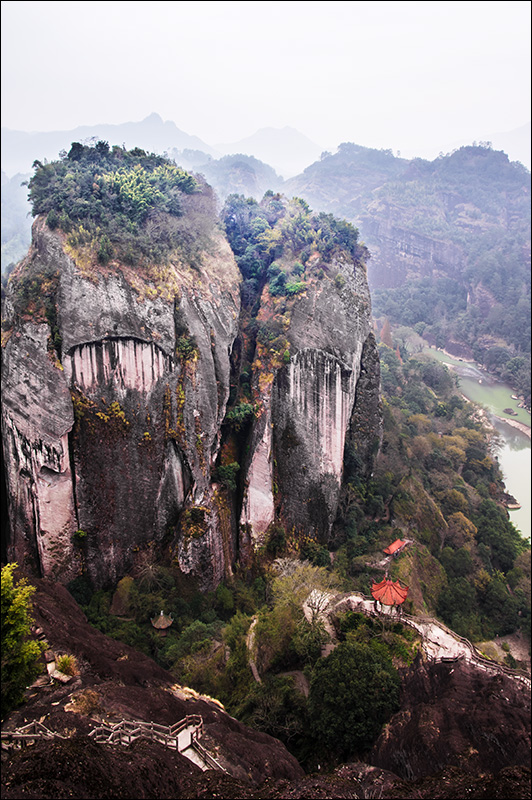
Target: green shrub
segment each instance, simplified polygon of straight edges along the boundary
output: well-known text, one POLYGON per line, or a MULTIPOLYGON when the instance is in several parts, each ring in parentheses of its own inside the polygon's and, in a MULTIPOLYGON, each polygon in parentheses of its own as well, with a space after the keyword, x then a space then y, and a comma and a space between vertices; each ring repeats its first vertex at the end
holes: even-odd
POLYGON ((104 234, 101 238, 97 255, 99 262, 104 265, 108 263, 113 256, 114 252, 110 240, 108 236, 104 234))
POLYGON ((291 282, 286 284, 285 291, 288 296, 294 296, 302 292, 306 289, 306 282, 291 282))
POLYGON ((342 274, 338 273, 335 277, 334 281, 337 288, 340 289, 344 288, 346 282, 345 278, 342 274))
POLYGON ((227 411, 224 422, 229 425, 237 431, 240 431, 243 426, 255 416, 255 408, 252 404, 244 402, 240 402, 232 408, 227 411))
POLYGON ((315 738, 320 741, 325 750, 343 760, 368 750, 377 738, 383 725, 399 707, 399 677, 390 660, 372 650, 369 646, 344 642, 339 645, 328 657, 317 662, 312 677, 309 694, 309 709, 312 728, 315 738))
POLYGON ((73 543, 77 545, 81 545, 87 542, 88 536, 87 532, 78 528, 72 536, 73 543))
POLYGON ((176 353, 186 361, 192 359, 198 352, 197 342, 193 336, 182 335, 177 338, 176 343, 176 353))
POLYGON ((31 611, 31 597, 35 590, 24 578, 15 583, 13 573, 17 566, 15 562, 2 567, 1 573, 1 648, 2 652, 1 667, 1 713, 3 719, 8 712, 23 702, 25 688, 42 672, 39 660, 41 652, 47 648, 46 643, 30 639, 30 633, 33 622, 31 611))
POLYGON ((269 287, 270 294, 273 296, 282 296, 286 294, 287 290, 287 277, 285 273, 281 271, 271 280, 269 287))
POLYGON ((228 464, 218 466, 216 470, 216 474, 219 481, 223 483, 225 487, 231 491, 235 491, 237 487, 236 482, 236 475, 240 468, 240 465, 236 462, 232 462, 228 464))
POLYGON ((46 222, 48 226, 51 230, 55 230, 59 226, 60 222, 60 217, 55 209, 51 209, 47 216, 46 222))
POLYGON ((286 543, 286 534, 284 528, 280 525, 275 525, 271 527, 266 544, 266 551, 273 556, 277 555, 284 550, 286 543))
POLYGON ((255 683, 236 712, 241 720, 251 727, 280 739, 286 745, 292 747, 296 741, 304 736, 307 726, 306 701, 302 694, 295 689, 293 678, 288 676, 268 676, 262 684, 255 683))
POLYGON ((222 619, 229 619, 234 611, 234 599, 231 591, 224 583, 220 583, 216 589, 215 594, 215 607, 217 611, 222 619))
POLYGON ((78 674, 79 670, 76 659, 73 655, 65 654, 58 657, 56 661, 56 668, 61 672, 66 675, 73 676, 78 674))

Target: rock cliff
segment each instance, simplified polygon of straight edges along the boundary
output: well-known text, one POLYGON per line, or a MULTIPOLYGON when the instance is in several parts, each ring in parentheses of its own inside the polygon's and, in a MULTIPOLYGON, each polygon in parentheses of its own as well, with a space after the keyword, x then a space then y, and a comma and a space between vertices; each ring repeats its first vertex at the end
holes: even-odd
POLYGON ((27 702, 5 720, 3 731, 11 731, 36 721, 65 739, 37 739, 31 747, 5 752, 2 767, 2 797, 17 800, 21 798, 149 797, 330 798, 388 797, 393 798, 518 798, 530 796, 530 695, 504 675, 497 677, 462 662, 426 664, 416 663, 402 675, 401 708, 392 718, 363 762, 352 760, 329 773, 323 770, 307 776, 279 740, 250 728, 228 715, 217 703, 175 683, 174 677, 144 654, 93 629, 65 588, 43 579, 35 582, 34 616, 54 653, 67 652, 76 656, 81 670, 65 685, 42 676, 27 692, 27 702), (181 755, 149 739, 138 739, 127 747, 97 743, 87 735, 96 727, 126 719, 172 725, 189 713, 203 717, 202 743, 227 771, 202 771, 181 755))
MULTIPOLYGON (((370 304, 365 271, 363 264, 346 261, 335 262, 336 280, 321 280, 312 285, 294 307, 288 337, 291 355, 289 363, 280 369, 273 384, 271 402, 273 429, 273 451, 276 468, 276 483, 281 497, 280 512, 288 528, 303 531, 323 542, 327 541, 335 517, 339 491, 342 479, 345 440, 352 416, 365 404, 367 413, 379 407, 378 363, 372 373, 375 379, 372 392, 363 399, 359 382, 361 372, 376 347, 370 328, 370 304)), ((379 419, 368 433, 368 441, 379 436, 379 419)))
MULTIPOLYGON (((272 523, 282 524, 286 531, 305 532, 325 544, 332 528, 342 480, 345 436, 356 437, 363 467, 368 472, 380 437, 378 358, 370 324, 370 300, 362 247, 359 252, 330 247, 326 256, 309 248, 304 276, 290 295, 276 296, 271 286, 264 282, 256 306, 255 327, 274 325, 283 332, 273 343, 256 336, 251 374, 253 418, 240 466, 239 490, 230 495, 219 480, 221 437, 230 393, 233 348, 241 320, 240 291, 241 275, 228 242, 218 226, 209 192, 205 189, 187 198, 186 212, 203 234, 201 252, 191 259, 173 257, 166 263, 133 267, 123 257, 101 263, 41 215, 34 222, 31 252, 17 267, 9 284, 4 325, 4 397, 2 421, 10 527, 6 555, 33 573, 67 583, 84 572, 95 587, 114 585, 148 551, 173 558, 183 572, 193 574, 204 588, 213 587, 262 544, 272 523)), ((287 271, 302 247, 286 248, 280 265, 287 271)), ((307 222, 308 210, 301 211, 293 225, 307 222)))
POLYGON ((62 234, 50 231, 42 216, 34 223, 32 249, 15 273, 8 302, 10 327, 4 357, 3 432, 10 517, 9 557, 22 563, 29 559, 34 571, 66 582, 85 567, 96 586, 114 581, 131 567, 135 550, 163 540, 186 504, 202 507, 204 536, 177 544, 177 557, 185 572, 202 560, 206 583, 220 580, 231 563, 226 554, 228 543, 221 542, 210 480, 210 468, 216 457, 229 388, 229 355, 238 325, 240 276, 229 247, 223 236, 212 227, 209 253, 204 253, 200 266, 173 263, 164 275, 148 275, 116 263, 87 267, 69 249, 62 234), (41 295, 53 287, 54 328, 41 307, 41 295), (55 331, 61 339, 61 354, 50 344, 55 331), (38 289, 28 302, 26 286, 38 289))

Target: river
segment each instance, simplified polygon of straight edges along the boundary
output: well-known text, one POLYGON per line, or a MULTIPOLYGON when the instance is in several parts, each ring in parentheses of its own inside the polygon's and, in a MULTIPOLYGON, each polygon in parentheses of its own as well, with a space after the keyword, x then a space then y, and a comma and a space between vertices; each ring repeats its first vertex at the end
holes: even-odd
POLYGON ((531 436, 508 424, 512 421, 517 421, 527 426, 530 435, 531 417, 526 410, 517 408, 517 401, 512 399, 513 390, 509 385, 499 382, 485 372, 477 368, 475 364, 454 358, 441 351, 427 348, 424 352, 450 367, 459 377, 461 393, 470 400, 483 406, 488 410, 491 420, 501 437, 502 445, 496 454, 503 473, 507 490, 521 505, 520 509, 509 511, 511 521, 520 532, 523 537, 530 541, 532 530, 531 508, 531 436), (516 412, 516 416, 503 412, 507 408, 511 408, 516 412))

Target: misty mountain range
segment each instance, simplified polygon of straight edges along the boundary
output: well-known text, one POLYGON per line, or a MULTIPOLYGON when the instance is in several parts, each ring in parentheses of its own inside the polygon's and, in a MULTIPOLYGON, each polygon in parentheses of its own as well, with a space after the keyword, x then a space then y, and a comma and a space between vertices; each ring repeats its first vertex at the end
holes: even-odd
POLYGON ((218 159, 225 155, 239 153, 252 156, 270 165, 281 175, 286 178, 294 176, 318 159, 323 149, 293 128, 287 127, 282 129, 264 128, 249 137, 237 142, 213 145, 206 143, 196 136, 192 136, 181 130, 171 121, 164 121, 157 113, 153 113, 140 122, 131 122, 115 125, 104 124, 78 127, 70 131, 39 132, 29 133, 2 128, 2 169, 10 178, 17 173, 25 174, 29 172, 35 159, 55 160, 62 149, 69 149, 71 141, 85 141, 94 138, 108 141, 112 144, 122 144, 129 148, 137 146, 153 152, 176 151, 191 151, 202 153, 204 162, 208 157, 218 159))
MULTIPOLYGON (((81 126, 70 131, 40 132, 29 133, 2 128, 2 237, 2 270, 24 256, 29 246, 32 222, 26 187, 22 184, 30 178, 35 159, 53 161, 75 141, 84 142, 101 139, 130 148, 141 147, 150 152, 165 153, 184 169, 203 174, 216 191, 222 203, 229 194, 235 193, 258 199, 269 189, 303 197, 317 210, 334 211, 361 225, 359 202, 370 202, 369 191, 401 174, 410 161, 392 153, 355 145, 358 152, 356 175, 345 165, 345 154, 331 154, 293 128, 264 128, 238 142, 211 145, 181 130, 172 121, 165 121, 155 112, 141 121, 112 125, 81 126), (353 207, 353 195, 360 196, 359 201, 353 207), (333 179, 336 164, 338 173, 337 179, 333 179)), ((517 160, 529 167, 530 123, 510 132, 491 137, 493 148, 506 150, 511 160, 517 160)))
MULTIPOLYGON (((155 112, 139 122, 130 122, 114 125, 106 124, 81 126, 69 131, 37 132, 30 133, 2 128, 1 133, 2 157, 2 169, 10 178, 19 173, 29 173, 35 159, 55 160, 61 150, 69 148, 72 141, 84 141, 93 138, 106 140, 113 144, 122 144, 129 148, 136 146, 159 153, 172 150, 185 151, 198 151, 216 159, 229 154, 241 154, 255 157, 274 168, 277 173, 285 179, 293 177, 317 160, 325 149, 295 129, 287 126, 281 129, 264 127, 251 136, 235 142, 212 145, 181 130, 172 121, 165 121, 155 112)), ((494 149, 503 149, 511 160, 518 160, 530 169, 530 123, 511 131, 478 137, 479 141, 490 140, 494 149)), ((447 146, 446 151, 472 142, 461 141, 451 143, 447 146)), ((409 158, 413 156, 409 153, 402 153, 409 158)))

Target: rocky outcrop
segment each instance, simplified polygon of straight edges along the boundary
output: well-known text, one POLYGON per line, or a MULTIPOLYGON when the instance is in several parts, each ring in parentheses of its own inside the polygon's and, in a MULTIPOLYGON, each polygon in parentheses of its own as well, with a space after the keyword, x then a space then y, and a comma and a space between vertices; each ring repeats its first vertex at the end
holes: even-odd
POLYGON ((77 527, 69 444, 69 436, 74 420, 71 397, 62 371, 48 356, 47 343, 49 332, 47 326, 28 320, 13 333, 7 347, 2 380, 3 385, 2 420, 8 504, 10 512, 10 525, 9 558, 23 564, 28 558, 34 572, 70 578, 75 570, 71 538, 77 527), (16 358, 9 357, 12 352, 18 353, 16 358))
POLYGON ((379 209, 379 216, 363 214, 357 222, 361 226, 372 254, 370 280, 372 289, 379 288, 396 288, 408 281, 427 277, 434 278, 449 277, 459 280, 465 257, 462 248, 451 243, 400 226, 393 220, 393 216, 388 209, 379 209))
POLYGON ((305 775, 295 759, 277 739, 247 727, 223 711, 219 703, 175 684, 173 677, 144 654, 104 635, 89 624, 71 596, 63 587, 48 581, 37 581, 33 603, 36 622, 55 652, 74 654, 81 670, 67 686, 41 679, 29 689, 26 704, 4 720, 3 733, 39 721, 64 739, 37 739, 31 747, 5 752, 2 767, 2 797, 14 800, 22 798, 119 797, 145 796, 166 798, 207 796, 253 798, 300 798, 382 796, 393 798, 505 798, 530 796, 530 694, 502 675, 498 678, 460 662, 428 664, 417 661, 403 677, 400 710, 391 718, 365 761, 352 760, 328 774, 325 770, 305 775), (97 726, 127 719, 171 725, 189 714, 201 715, 204 725, 203 744, 223 765, 227 772, 202 771, 181 755, 149 739, 139 739, 127 747, 99 744, 87 735, 97 726))
MULTIPOLYGON (((33 602, 35 619, 54 652, 67 652, 75 656, 80 670, 68 687, 49 683, 32 690, 23 710, 10 713, 8 726, 11 731, 23 724, 24 716, 28 720, 45 719, 48 728, 70 738, 74 746, 78 735, 86 735, 103 723, 108 725, 121 720, 135 720, 167 726, 173 725, 189 715, 199 715, 203 722, 202 744, 223 766, 227 774, 251 784, 259 784, 267 778, 293 780, 303 777, 303 769, 280 741, 260 731, 253 730, 226 713, 221 703, 175 683, 175 678, 146 655, 123 643, 107 637, 90 625, 70 594, 64 587, 45 580, 37 580, 33 602)), ((164 746, 159 752, 161 759, 170 761, 177 772, 189 771, 190 763, 164 746)), ((100 760, 96 750, 90 747, 91 759, 95 764, 100 760)), ((83 740, 82 750, 94 740, 83 740)), ((36 767, 37 774, 43 767, 36 767)), ((162 796, 157 792, 151 796, 162 796)))
MULTIPOLYGON (((370 328, 370 302, 365 269, 363 262, 345 259, 329 265, 329 275, 308 283, 306 291, 293 304, 286 334, 290 357, 281 364, 274 364, 270 373, 265 374, 262 360, 255 373, 255 391, 261 410, 251 438, 251 455, 245 488, 241 527, 256 544, 263 542, 266 531, 277 515, 287 530, 303 531, 323 541, 327 540, 335 516, 342 477, 346 436, 353 413, 363 362, 363 351, 367 354, 374 344, 370 328)), ((377 415, 372 424, 380 425, 378 370, 373 373, 376 379, 370 405, 377 415)), ((369 399, 359 394, 359 407, 369 399)))
POLYGON ((30 565, 33 572, 68 582, 84 567, 96 586, 114 582, 132 567, 135 552, 166 537, 183 571, 199 571, 206 585, 217 583, 230 566, 232 542, 221 542, 210 472, 219 448, 220 427, 229 393, 229 356, 237 328, 240 277, 227 241, 214 229, 214 214, 210 219, 210 245, 194 268, 177 260, 165 269, 139 271, 113 261, 106 267, 89 264, 70 250, 63 235, 50 231, 42 218, 34 223, 32 249, 13 277, 8 303, 10 329, 4 356, 3 431, 10 520, 9 559, 30 565), (200 506, 204 524, 193 538, 177 523, 184 507, 200 506), (38 292, 28 299, 25 287, 36 287, 52 298, 52 313, 41 306, 38 292))
POLYGON ((527 687, 502 674, 494 676, 464 662, 423 664, 418 660, 404 678, 402 686, 401 709, 384 728, 368 759, 373 765, 390 770, 404 778, 413 779, 435 774, 451 765, 473 774, 496 772, 508 766, 529 764, 530 742, 530 695, 527 687))
POLYGON ((230 390, 232 349, 239 326, 241 277, 228 244, 216 226, 213 209, 200 208, 209 237, 201 256, 189 264, 178 258, 166 265, 133 268, 116 260, 102 267, 39 217, 34 225, 32 249, 13 275, 8 294, 8 329, 5 351, 3 429, 11 529, 6 555, 32 572, 67 583, 84 571, 95 587, 112 585, 133 569, 148 548, 172 558, 184 573, 192 573, 207 590, 229 575, 237 559, 245 564, 274 522, 327 542, 335 516, 342 479, 346 438, 358 454, 362 472, 368 476, 380 437, 379 373, 377 353, 371 327, 370 298, 364 262, 365 248, 359 246, 356 257, 310 254, 302 284, 294 296, 272 296, 266 283, 256 323, 281 331, 282 352, 258 340, 252 370, 254 420, 240 471, 241 490, 227 497, 214 472, 230 390))

